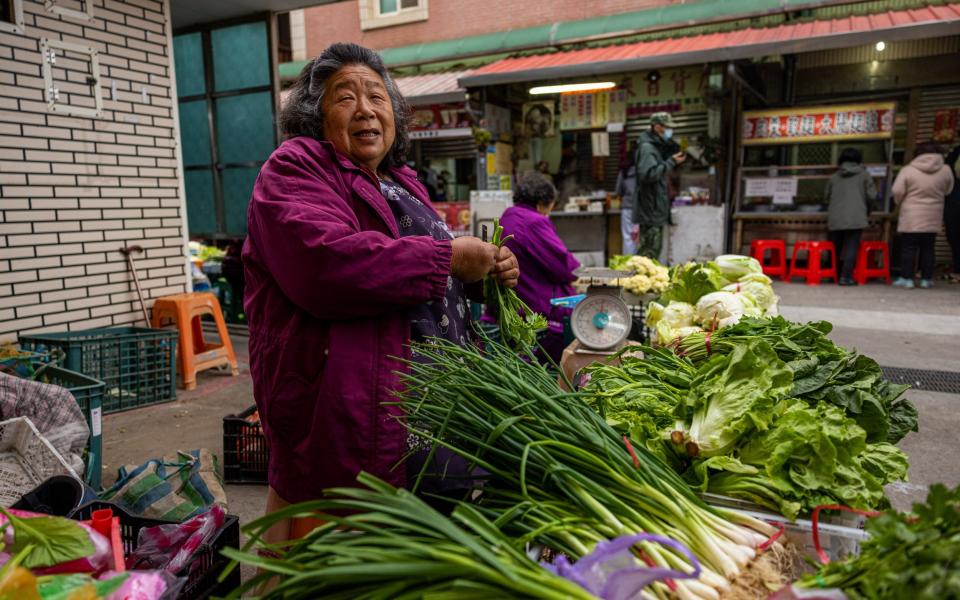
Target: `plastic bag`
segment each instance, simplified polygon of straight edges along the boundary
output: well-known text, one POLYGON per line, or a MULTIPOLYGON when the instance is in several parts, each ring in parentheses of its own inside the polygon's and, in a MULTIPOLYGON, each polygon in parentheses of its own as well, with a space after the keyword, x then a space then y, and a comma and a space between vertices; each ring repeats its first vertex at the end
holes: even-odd
POLYGON ((211 509, 180 524, 169 524, 141 529, 136 550, 127 559, 127 569, 154 569, 177 573, 187 566, 200 548, 211 541, 223 525, 226 516, 224 508, 215 504, 211 509))
POLYGON ((163 571, 130 571, 123 573, 107 572, 100 577, 101 581, 119 575, 128 575, 120 588, 106 596, 105 600, 171 600, 175 599, 186 582, 185 578, 177 577, 170 573, 163 571))
POLYGON ((627 600, 638 597, 643 588, 657 581, 680 579, 697 579, 701 572, 701 566, 695 557, 685 546, 671 539, 650 534, 636 534, 598 543, 593 552, 571 565, 565 557, 561 556, 552 564, 542 564, 547 569, 579 585, 591 593, 604 600, 627 600), (669 547, 686 556, 694 570, 690 574, 666 568, 640 566, 632 550, 636 544, 643 541, 652 542, 669 547))
MULTIPOLYGON (((98 573, 112 566, 112 554, 110 541, 90 526, 81 522, 75 522, 78 526, 86 531, 94 548, 94 552, 90 556, 48 567, 32 569, 37 575, 46 575, 72 573, 98 573)), ((7 509, 13 516, 24 519, 37 518, 50 516, 13 509, 7 509)), ((15 537, 15 529, 9 526, 5 532, 4 542, 8 548, 13 544, 15 537)), ((0 566, 10 560, 10 555, 5 552, 0 552, 0 566)), ((6 516, 0 513, 0 527, 8 522, 6 516)))

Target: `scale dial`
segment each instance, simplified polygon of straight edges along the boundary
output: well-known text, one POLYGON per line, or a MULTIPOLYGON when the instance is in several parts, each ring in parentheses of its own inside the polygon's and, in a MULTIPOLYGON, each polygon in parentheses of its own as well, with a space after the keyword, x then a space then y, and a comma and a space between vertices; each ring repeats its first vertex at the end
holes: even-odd
POLYGON ((625 342, 632 328, 632 318, 629 308, 619 295, 619 289, 614 293, 597 293, 594 289, 576 306, 571 316, 571 327, 574 335, 581 345, 587 348, 598 350, 610 350, 625 342))

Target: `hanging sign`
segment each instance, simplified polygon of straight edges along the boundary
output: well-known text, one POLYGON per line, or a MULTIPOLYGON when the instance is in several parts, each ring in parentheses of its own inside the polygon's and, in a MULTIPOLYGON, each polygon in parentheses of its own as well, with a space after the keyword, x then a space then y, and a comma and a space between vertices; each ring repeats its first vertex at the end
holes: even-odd
POLYGON ((893 136, 895 103, 873 103, 867 104, 825 107, 815 107, 743 112, 742 137, 744 145, 761 145, 865 139, 887 139, 893 136))
MULTIPOLYGON (((454 103, 456 104, 435 105, 414 109, 411 115, 410 132, 426 131, 457 130, 459 135, 464 135, 462 131, 467 130, 466 135, 472 135, 471 126, 471 119, 464 103, 454 103)), ((426 137, 454 137, 450 135, 439 134, 441 135, 419 135, 413 139, 422 139, 426 137)))
POLYGON ((626 121, 627 107, 627 90, 617 90, 605 91, 562 94, 560 98, 560 126, 562 130, 593 129, 602 129, 607 127, 609 123, 622 123, 626 121))

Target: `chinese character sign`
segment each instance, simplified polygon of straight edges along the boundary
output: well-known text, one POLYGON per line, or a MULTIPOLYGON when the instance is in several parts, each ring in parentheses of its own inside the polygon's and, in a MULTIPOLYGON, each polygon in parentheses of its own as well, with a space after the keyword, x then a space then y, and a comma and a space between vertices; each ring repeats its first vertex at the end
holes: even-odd
POLYGON ((895 103, 874 103, 858 105, 744 112, 742 138, 745 145, 796 143, 853 139, 881 139, 893 137, 895 103))

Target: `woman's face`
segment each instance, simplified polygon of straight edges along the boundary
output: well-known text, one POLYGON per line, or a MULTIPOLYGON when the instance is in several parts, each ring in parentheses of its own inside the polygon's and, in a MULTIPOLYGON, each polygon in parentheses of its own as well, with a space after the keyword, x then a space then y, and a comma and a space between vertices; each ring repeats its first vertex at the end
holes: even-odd
POLYGON ((375 172, 383 159, 388 154, 395 140, 395 125, 393 107, 383 79, 373 70, 363 65, 347 65, 339 70, 327 81, 321 107, 324 118, 323 129, 325 138, 333 144, 335 148, 359 164, 375 172))

